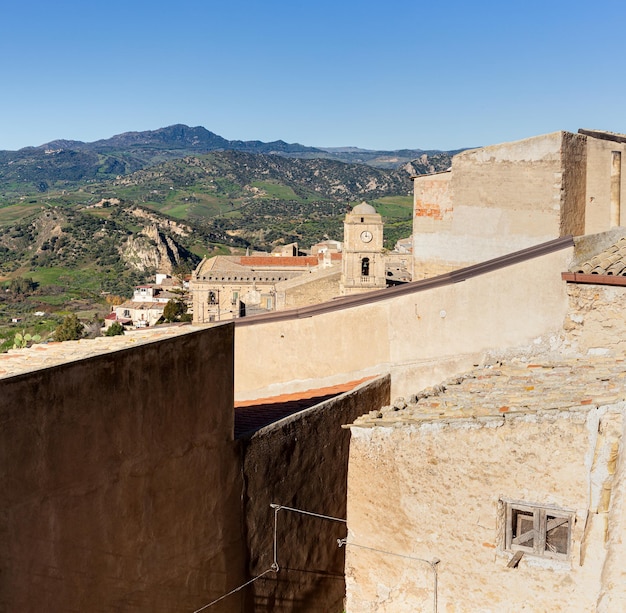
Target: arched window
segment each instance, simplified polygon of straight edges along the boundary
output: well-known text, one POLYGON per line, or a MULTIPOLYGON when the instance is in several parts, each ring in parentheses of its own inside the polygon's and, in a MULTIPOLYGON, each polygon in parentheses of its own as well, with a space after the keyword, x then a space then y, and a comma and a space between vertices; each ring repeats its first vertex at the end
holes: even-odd
POLYGON ((369 276, 369 272, 370 262, 369 258, 366 257, 361 260, 361 275, 364 276, 369 276))

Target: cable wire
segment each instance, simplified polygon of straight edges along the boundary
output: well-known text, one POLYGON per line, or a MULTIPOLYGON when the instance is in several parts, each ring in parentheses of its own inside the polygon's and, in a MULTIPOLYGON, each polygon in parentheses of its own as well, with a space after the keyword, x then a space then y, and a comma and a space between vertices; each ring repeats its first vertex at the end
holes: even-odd
POLYGON ((270 572, 276 572, 273 568, 269 568, 258 576, 254 577, 250 580, 242 585, 232 590, 226 594, 196 610, 192 613, 198 613, 210 607, 224 599, 229 596, 237 592, 246 587, 270 572))
POLYGON ((438 579, 437 566, 440 562, 440 558, 433 558, 433 560, 426 559, 374 548, 356 543, 348 542, 346 537, 342 539, 337 539, 338 547, 347 546, 355 547, 375 552, 411 560, 424 562, 428 564, 433 572, 433 609, 434 613, 437 613, 438 605, 438 579))
POLYGON ((326 515, 311 512, 300 509, 285 506, 274 503, 271 503, 270 506, 275 509, 275 513, 280 510, 285 510, 294 512, 323 519, 345 523, 348 521, 342 518, 338 518, 326 515))

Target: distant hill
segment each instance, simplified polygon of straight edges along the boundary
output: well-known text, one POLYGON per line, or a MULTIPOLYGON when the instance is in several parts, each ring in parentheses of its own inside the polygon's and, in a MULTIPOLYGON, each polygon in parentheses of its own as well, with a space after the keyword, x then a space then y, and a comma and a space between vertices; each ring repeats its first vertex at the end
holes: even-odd
POLYGON ((405 171, 422 173, 442 170, 449 166, 453 152, 424 151, 420 150, 382 151, 365 150, 353 147, 335 148, 323 148, 307 147, 296 143, 290 144, 281 140, 272 142, 228 140, 202 127, 191 127, 180 124, 152 131, 122 133, 110 138, 89 143, 66 140, 56 140, 37 147, 29 147, 14 151, 0 151, 0 199, 35 192, 45 192, 51 189, 72 189, 81 185, 128 175, 166 161, 218 151, 229 151, 307 159, 326 159, 387 169, 397 169, 409 163, 413 165, 405 171))

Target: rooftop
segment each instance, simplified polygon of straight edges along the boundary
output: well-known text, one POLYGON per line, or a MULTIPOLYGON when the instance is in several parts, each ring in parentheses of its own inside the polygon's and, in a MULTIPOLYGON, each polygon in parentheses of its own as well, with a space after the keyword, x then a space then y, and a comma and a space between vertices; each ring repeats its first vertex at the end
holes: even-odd
POLYGON ((624 357, 588 355, 584 357, 534 363, 513 360, 507 363, 497 362, 449 379, 438 385, 424 390, 414 395, 407 401, 399 398, 391 405, 364 415, 355 421, 354 426, 365 427, 396 427, 419 423, 460 418, 503 417, 509 414, 526 414, 549 410, 573 411, 591 407, 612 404, 626 400, 626 362, 624 357))
POLYGON ((575 260, 568 272, 562 273, 562 278, 568 282, 613 285, 626 285, 626 234, 624 228, 616 228, 610 231, 596 235, 587 236, 576 239, 575 260))
POLYGON ((235 402, 235 425, 234 430, 235 438, 248 436, 266 426, 349 391, 373 377, 367 377, 359 380, 305 391, 266 398, 235 402))

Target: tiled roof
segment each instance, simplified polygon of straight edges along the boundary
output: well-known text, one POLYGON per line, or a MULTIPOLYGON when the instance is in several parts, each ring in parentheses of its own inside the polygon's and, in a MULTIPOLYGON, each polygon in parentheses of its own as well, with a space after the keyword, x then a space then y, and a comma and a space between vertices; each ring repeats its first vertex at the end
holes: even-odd
POLYGON ((626 276, 626 237, 623 237, 614 244, 589 260, 575 267, 572 272, 595 275, 620 276, 626 276))
POLYGON ((368 377, 360 380, 312 390, 260 399, 235 402, 235 438, 249 435, 266 426, 330 399, 340 394, 351 390, 372 377, 368 377))
POLYGON ((144 310, 148 309, 163 310, 167 303, 161 302, 135 301, 127 301, 122 304, 115 307, 116 310, 123 309, 127 309, 144 310))
POLYGON ((423 390, 407 400, 397 399, 394 404, 360 417, 353 425, 367 427, 416 424, 426 421, 501 416, 518 413, 530 413, 554 409, 568 411, 616 403, 626 399, 626 362, 623 357, 607 356, 587 356, 583 358, 573 358, 555 362, 527 363, 516 361, 491 365, 452 378, 439 385, 423 390))
POLYGON ((240 262, 243 266, 252 267, 258 266, 278 268, 300 266, 298 267, 317 266, 319 261, 317 256, 241 256, 240 262))

